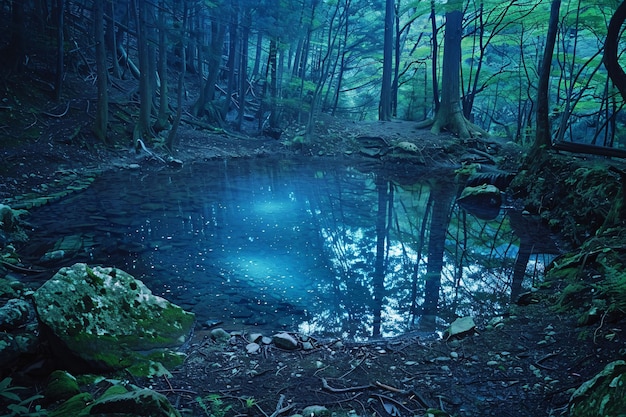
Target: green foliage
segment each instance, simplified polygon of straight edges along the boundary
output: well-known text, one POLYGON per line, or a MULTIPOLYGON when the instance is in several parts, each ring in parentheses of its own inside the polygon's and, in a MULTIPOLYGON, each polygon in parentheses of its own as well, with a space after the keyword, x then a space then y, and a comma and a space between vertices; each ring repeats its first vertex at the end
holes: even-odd
POLYGON ((200 407, 204 412, 206 416, 211 417, 224 417, 227 412, 232 409, 232 405, 225 405, 222 399, 219 394, 210 394, 203 397, 197 396, 196 400, 200 407))
POLYGON ((0 408, 4 407, 7 413, 0 416, 1 417, 26 416, 36 417, 39 416, 47 416, 48 414, 46 410, 41 407, 41 405, 33 405, 34 402, 43 398, 42 395, 36 394, 23 399, 15 392, 18 391, 25 390, 25 387, 21 387, 11 386, 12 378, 8 377, 0 381, 0 408))

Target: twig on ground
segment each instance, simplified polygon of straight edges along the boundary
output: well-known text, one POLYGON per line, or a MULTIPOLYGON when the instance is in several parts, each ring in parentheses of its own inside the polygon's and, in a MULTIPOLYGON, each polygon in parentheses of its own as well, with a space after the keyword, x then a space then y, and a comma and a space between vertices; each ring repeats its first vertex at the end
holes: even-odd
POLYGON ((381 394, 373 393, 369 395, 376 397, 380 400, 384 407, 384 405, 383 400, 392 403, 397 406, 405 410, 413 415, 417 414, 416 410, 414 410, 410 409, 403 404, 399 401, 391 397, 381 394))
POLYGON ((70 106, 70 101, 68 101, 65 111, 60 114, 55 114, 42 111, 41 113, 47 116, 58 118, 60 118, 64 116, 68 113, 70 106))
MULTIPOLYGON (((290 410, 295 406, 295 404, 291 404, 285 407, 282 405, 285 399, 285 395, 281 394, 277 403, 275 411, 268 417, 277 417, 277 416, 290 410)), ((267 416, 267 414, 263 413, 264 414, 267 416)))
POLYGON ((321 378, 323 389, 324 389, 331 392, 338 393, 357 391, 361 390, 365 390, 373 387, 373 385, 371 384, 361 386, 357 386, 345 388, 338 388, 332 387, 330 386, 325 378, 321 378))
POLYGON ((557 369, 556 367, 552 367, 544 365, 541 363, 549 359, 558 355, 560 353, 556 352, 552 352, 535 361, 535 365, 540 368, 553 371, 557 369))

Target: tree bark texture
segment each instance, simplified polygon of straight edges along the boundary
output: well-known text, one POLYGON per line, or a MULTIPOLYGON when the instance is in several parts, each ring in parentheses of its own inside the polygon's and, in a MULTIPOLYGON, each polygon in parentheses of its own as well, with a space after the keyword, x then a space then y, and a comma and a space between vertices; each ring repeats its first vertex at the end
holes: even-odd
POLYGON ((391 120, 391 115, 392 111, 391 104, 391 88, 393 60, 393 43, 394 17, 395 12, 394 5, 394 0, 386 0, 386 5, 384 29, 383 62, 383 68, 381 92, 379 106, 379 120, 383 121, 387 121, 391 120))
POLYGON ((444 50, 443 57, 441 102, 435 117, 431 131, 435 134, 439 134, 444 129, 458 135, 462 140, 479 135, 488 135, 485 131, 470 123, 463 114, 461 105, 460 86, 461 44, 462 36, 463 12, 459 9, 452 9, 446 13, 446 19, 444 41, 444 50))
POLYGON ((618 61, 618 48, 622 26, 626 19, 626 1, 623 1, 616 10, 609 23, 607 35, 605 43, 605 48, 603 61, 609 76, 625 102, 626 100, 626 74, 624 70, 620 65, 618 61))
POLYGON ((97 91, 98 97, 95 123, 94 128, 94 132, 97 138, 103 142, 107 142, 108 108, 108 72, 106 54, 106 48, 104 36, 104 12, 105 2, 94 1, 94 26, 96 59, 97 83, 97 91))
POLYGON ((552 59, 558 30, 560 6, 561 0, 552 0, 548 31, 546 39, 546 43, 539 73, 538 90, 536 116, 536 129, 535 140, 531 154, 535 154, 541 147, 551 147, 551 130, 549 116, 549 82, 552 63, 552 59))

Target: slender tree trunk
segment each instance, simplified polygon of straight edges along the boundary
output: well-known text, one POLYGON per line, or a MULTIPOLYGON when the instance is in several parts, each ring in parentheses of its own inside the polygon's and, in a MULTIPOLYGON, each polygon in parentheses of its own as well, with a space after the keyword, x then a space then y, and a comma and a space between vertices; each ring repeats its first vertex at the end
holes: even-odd
POLYGON ((438 44, 437 35, 438 30, 437 29, 435 7, 435 0, 431 0, 431 12, 430 19, 431 23, 432 41, 432 66, 431 70, 432 74, 433 102, 433 106, 435 114, 437 114, 439 110, 440 104, 439 90, 438 77, 438 53, 439 48, 438 44))
MULTIPOLYGON (((159 101, 159 108, 156 123, 155 121, 154 128, 155 132, 166 130, 169 126, 169 108, 168 91, 167 58, 167 52, 168 46, 166 23, 165 12, 166 14, 165 0, 159 0, 158 20, 159 38, 159 49, 158 72, 160 80, 159 101)), ((185 61, 183 59, 183 68, 185 61)), ((184 70, 180 69, 182 73, 184 70)))
POLYGON ((259 30, 257 34, 254 65, 251 75, 252 80, 259 76, 260 69, 260 64, 262 53, 263 33, 259 30))
POLYGON ((240 41, 241 47, 239 73, 239 111, 237 121, 237 130, 241 132, 246 105, 246 94, 248 86, 247 79, 248 51, 251 20, 250 10, 248 6, 243 6, 241 21, 241 39, 240 41))
POLYGON ((543 57, 539 71, 539 76, 537 92, 536 123, 536 128, 535 141, 530 154, 536 156, 539 151, 543 148, 549 148, 551 145, 551 129, 549 117, 549 83, 552 64, 552 59, 558 30, 559 16, 561 0, 552 0, 549 25, 543 57))
POLYGON ((623 1, 616 10, 609 23, 607 35, 605 43, 604 58, 604 64, 607 70, 609 76, 625 101, 626 101, 626 73, 619 63, 618 58, 618 47, 623 23, 626 21, 626 1, 623 1))
POLYGON ((14 70, 18 71, 24 66, 26 54, 25 51, 25 15, 24 8, 25 2, 22 0, 12 0, 11 5, 11 22, 10 33, 11 35, 9 47, 9 58, 12 62, 14 70))
POLYGON ((117 30, 115 18, 115 7, 114 2, 107 2, 108 6, 107 12, 110 16, 111 20, 106 29, 105 36, 107 47, 111 55, 112 71, 112 76, 116 78, 121 78, 122 71, 119 64, 118 51, 118 46, 119 40, 118 38, 122 35, 117 33, 117 30))
POLYGON ((394 0, 386 0, 386 4, 384 28, 383 64, 382 84, 381 88, 379 108, 379 120, 383 121, 387 121, 391 120, 392 109, 391 102, 391 88, 393 61, 393 43, 394 17, 395 11, 394 4, 394 0))
POLYGON ((94 1, 94 25, 96 58, 97 82, 97 91, 98 97, 97 104, 96 117, 94 127, 94 133, 99 140, 106 143, 107 139, 108 111, 108 73, 106 55, 106 49, 104 35, 104 2, 98 1, 94 1))
POLYGON ((237 57, 238 53, 237 44, 238 46, 237 38, 239 15, 238 4, 237 0, 233 0, 230 9, 231 16, 229 31, 229 49, 227 67, 228 71, 227 98, 224 104, 225 108, 222 110, 223 114, 227 114, 230 107, 233 93, 236 89, 236 78, 235 78, 238 61, 237 57))
POLYGON ((277 61, 278 43, 275 38, 270 38, 270 46, 268 64, 269 85, 270 105, 269 109, 270 113, 269 122, 269 126, 272 130, 278 128, 278 114, 276 106, 277 100, 277 61))
MULTIPOLYGON (((179 74, 177 89, 178 87, 177 96, 177 110, 172 127, 168 134, 166 142, 166 146, 171 152, 179 142, 177 134, 177 130, 179 126, 182 115, 183 101, 184 80, 186 75, 186 65, 183 65, 179 74)), ((183 0, 183 12, 180 35, 181 41, 181 54, 182 52, 181 60, 184 64, 186 61, 186 54, 187 46, 185 40, 185 31, 187 30, 188 14, 189 16, 188 8, 188 4, 187 0, 183 0)))
POLYGON ((65 0, 56 0, 56 4, 57 32, 57 52, 55 86, 55 100, 59 100, 62 92, 62 86, 64 75, 64 24, 65 4, 65 0))

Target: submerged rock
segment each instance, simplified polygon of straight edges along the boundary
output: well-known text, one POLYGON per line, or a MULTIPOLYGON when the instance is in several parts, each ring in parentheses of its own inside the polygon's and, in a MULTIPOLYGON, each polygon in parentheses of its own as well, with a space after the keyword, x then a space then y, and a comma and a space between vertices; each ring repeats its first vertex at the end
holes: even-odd
POLYGON ((87 367, 104 370, 125 368, 143 361, 165 350, 178 348, 188 340, 195 320, 194 315, 160 297, 156 296, 140 281, 123 271, 113 268, 98 267, 90 268, 85 264, 79 263, 69 267, 63 268, 34 293, 33 297, 40 320, 52 334, 52 341, 55 354, 61 359, 66 359, 69 366, 78 364, 71 357, 82 359, 87 367))

